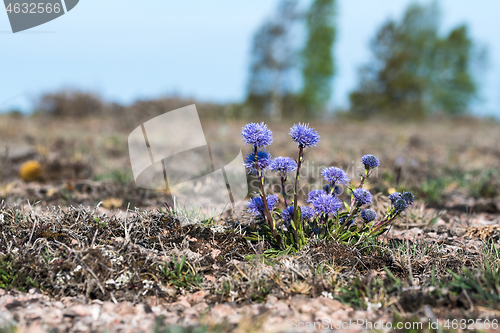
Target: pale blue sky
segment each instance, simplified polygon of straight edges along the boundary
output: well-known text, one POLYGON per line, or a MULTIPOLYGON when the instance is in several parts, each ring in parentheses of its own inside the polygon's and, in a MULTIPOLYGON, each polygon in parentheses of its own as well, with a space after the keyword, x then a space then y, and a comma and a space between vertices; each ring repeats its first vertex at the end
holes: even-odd
MULTIPOLYGON (((77 88, 97 92, 107 99, 128 104, 139 98, 153 98, 173 93, 215 102, 240 101, 244 99, 252 35, 263 19, 271 14, 277 2, 273 0, 161 0, 151 0, 144 2, 125 0, 82 0, 72 11, 53 21, 22 33, 11 34, 6 12, 0 9, 0 111, 18 107, 28 112, 33 100, 42 93, 64 88, 77 88)), ((370 58, 368 43, 378 27, 390 17, 400 17, 411 0, 339 0, 338 39, 335 48, 337 67, 332 105, 338 107, 348 107, 348 94, 356 85, 358 68, 370 58)), ((463 22, 468 23, 473 37, 489 49, 489 68, 482 78, 482 103, 474 107, 478 114, 500 114, 500 22, 497 17, 500 12, 500 0, 442 0, 443 20, 446 29, 463 22)), ((303 0, 301 5, 306 5, 311 0, 303 0)))

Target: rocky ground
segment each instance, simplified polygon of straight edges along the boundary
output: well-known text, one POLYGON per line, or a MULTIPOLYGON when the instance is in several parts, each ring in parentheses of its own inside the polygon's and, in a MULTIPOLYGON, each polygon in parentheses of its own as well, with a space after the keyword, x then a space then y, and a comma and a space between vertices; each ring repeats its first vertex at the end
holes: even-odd
MULTIPOLYGON (((500 191, 498 169, 500 165, 499 124, 461 121, 412 124, 317 123, 323 142, 330 143, 311 151, 307 158, 315 162, 305 180, 313 184, 320 165, 350 166, 365 153, 377 154, 382 162, 379 173, 367 184, 375 199, 370 207, 380 214, 388 207, 387 194, 395 190, 412 190, 417 196, 416 204, 377 243, 354 247, 338 243, 312 242, 296 254, 274 257, 264 255, 270 245, 265 242, 249 242, 246 237, 258 227, 259 221, 247 215, 227 214, 216 220, 189 218, 174 211, 165 192, 138 189, 131 179, 125 142, 127 131, 120 132, 113 124, 89 120, 65 124, 57 119, 44 125, 56 128, 43 137, 36 121, 16 118, 0 121, 0 332, 20 331, 83 332, 305 332, 327 328, 340 331, 435 332, 428 324, 439 320, 442 332, 468 331, 495 332, 494 320, 500 320, 500 191), (19 178, 19 168, 27 160, 37 160, 44 169, 40 178, 29 182, 19 178), (423 329, 406 330, 387 327, 421 322, 423 329), (465 329, 446 326, 446 320, 467 320, 465 329), (99 135, 115 131, 113 135, 99 135)), ((274 155, 294 155, 294 145, 275 134, 276 141, 271 151, 274 155)), ((240 125, 236 120, 226 138, 236 140, 240 125)), ((275 133, 287 133, 284 124, 270 124, 275 133)))

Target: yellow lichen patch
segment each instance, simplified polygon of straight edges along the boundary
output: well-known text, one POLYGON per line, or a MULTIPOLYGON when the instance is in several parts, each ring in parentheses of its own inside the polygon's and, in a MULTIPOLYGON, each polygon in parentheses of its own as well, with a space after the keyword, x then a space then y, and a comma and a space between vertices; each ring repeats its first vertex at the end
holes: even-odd
POLYGON ((39 179, 42 175, 42 168, 41 164, 37 161, 35 161, 31 160, 31 161, 24 162, 20 168, 19 173, 20 178, 21 178, 26 181, 33 181, 39 179))
POLYGON ((7 197, 7 196, 11 190, 15 187, 14 183, 10 183, 2 186, 0 186, 0 198, 4 198, 7 197))
POLYGON ((102 201, 102 205, 104 208, 111 209, 116 209, 122 206, 123 204, 123 199, 115 198, 109 198, 102 201))

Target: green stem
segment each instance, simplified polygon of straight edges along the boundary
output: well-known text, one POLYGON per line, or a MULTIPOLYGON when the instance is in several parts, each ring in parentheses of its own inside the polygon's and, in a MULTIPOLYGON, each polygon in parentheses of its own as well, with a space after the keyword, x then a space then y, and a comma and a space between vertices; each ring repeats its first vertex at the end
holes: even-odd
MULTIPOLYGON (((295 184, 294 195, 294 217, 293 217, 295 225, 294 232, 298 248, 299 247, 300 247, 298 234, 297 233, 297 229, 301 221, 298 220, 298 193, 299 187, 300 169, 302 164, 303 158, 303 147, 299 145, 299 150, 298 163, 297 167, 295 184)), ((302 229, 303 231, 303 227, 302 225, 302 229)))
POLYGON ((263 203, 264 215, 264 217, 272 232, 274 237, 277 238, 277 232, 274 225, 274 219, 273 219, 268 206, 267 200, 264 189, 264 177, 263 177, 261 169, 259 167, 257 153, 257 146, 254 146, 254 153, 255 165, 257 172, 258 175, 261 198, 263 203))
POLYGON ((286 191, 285 186, 286 177, 281 177, 281 181, 282 193, 284 199, 285 207, 286 208, 288 207, 286 191))

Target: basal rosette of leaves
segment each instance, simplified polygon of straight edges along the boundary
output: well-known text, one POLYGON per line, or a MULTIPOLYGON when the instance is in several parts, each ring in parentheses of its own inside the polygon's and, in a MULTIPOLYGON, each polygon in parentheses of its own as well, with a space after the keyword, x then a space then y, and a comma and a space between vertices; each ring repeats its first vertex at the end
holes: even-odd
POLYGON ((360 160, 365 170, 359 174, 360 183, 355 187, 345 171, 336 167, 324 168, 321 173, 326 183, 323 189, 315 189, 310 191, 306 200, 307 206, 298 206, 298 192, 300 180, 300 170, 303 165, 305 152, 319 144, 320 137, 316 130, 307 124, 298 123, 291 128, 289 134, 298 147, 297 158, 279 156, 273 159, 267 148, 273 142, 273 135, 265 123, 250 123, 243 127, 242 134, 244 142, 252 146, 252 151, 246 156, 245 165, 249 173, 257 176, 259 189, 247 205, 248 211, 255 216, 263 218, 265 222, 259 229, 248 237, 252 241, 266 240, 274 248, 266 251, 266 255, 287 254, 299 250, 314 239, 341 242, 348 245, 361 247, 378 239, 380 235, 387 231, 394 221, 412 205, 415 199, 411 192, 394 193, 389 196, 391 203, 384 216, 378 217, 374 211, 365 207, 372 202, 372 194, 363 187, 374 170, 381 165, 379 161, 374 155, 366 155, 360 160), (273 172, 281 179, 281 195, 283 199, 280 205, 277 193, 265 193, 266 178, 264 174, 266 170, 273 172), (340 186, 347 186, 351 198, 347 202, 342 200, 340 186), (291 181, 293 190, 288 192, 286 183, 291 181))

